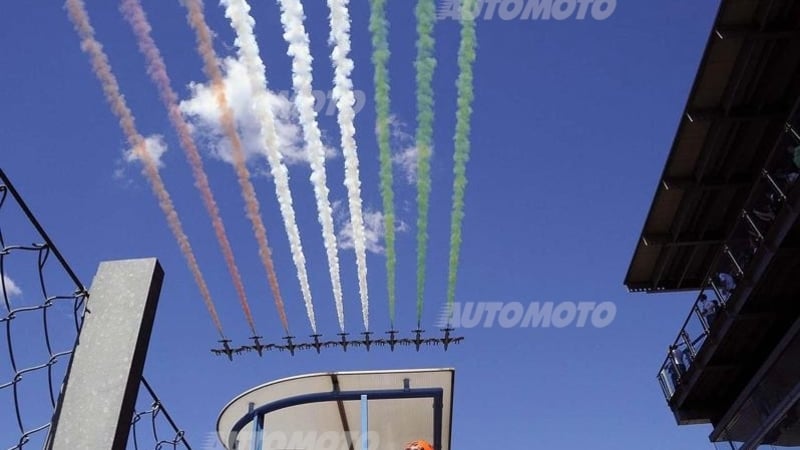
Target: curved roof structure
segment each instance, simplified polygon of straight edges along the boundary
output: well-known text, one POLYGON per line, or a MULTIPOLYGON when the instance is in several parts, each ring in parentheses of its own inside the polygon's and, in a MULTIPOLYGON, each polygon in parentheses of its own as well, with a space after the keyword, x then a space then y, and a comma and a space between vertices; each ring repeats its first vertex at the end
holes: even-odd
POLYGON ((242 393, 224 407, 217 421, 217 433, 222 444, 227 450, 332 449, 368 450, 361 444, 364 434, 369 438, 369 448, 402 449, 404 444, 412 440, 424 439, 435 444, 437 450, 450 450, 454 368, 319 373, 298 376, 270 382, 242 393), (362 431, 362 395, 367 395, 368 427, 362 431))

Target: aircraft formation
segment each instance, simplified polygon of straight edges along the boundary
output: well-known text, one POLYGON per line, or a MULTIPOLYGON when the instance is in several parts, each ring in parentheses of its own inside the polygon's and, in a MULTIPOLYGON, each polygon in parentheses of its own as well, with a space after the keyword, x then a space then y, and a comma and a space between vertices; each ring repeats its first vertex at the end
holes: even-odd
POLYGON ((444 335, 440 338, 426 338, 422 336, 425 330, 419 329, 412 330, 413 338, 398 338, 398 330, 390 330, 385 333, 389 336, 385 338, 372 338, 373 332, 364 332, 360 333, 363 337, 359 339, 348 339, 349 333, 338 333, 339 339, 322 341, 322 335, 318 334, 311 335, 312 341, 298 343, 294 341, 295 337, 290 335, 283 338, 285 344, 264 344, 260 341, 261 337, 257 336, 251 337, 254 343, 236 348, 231 347, 231 340, 221 340, 222 348, 212 349, 212 353, 216 355, 225 355, 232 361, 234 355, 239 355, 244 353, 255 352, 260 356, 269 351, 289 352, 293 357, 297 351, 314 349, 319 354, 323 348, 340 348, 345 352, 349 347, 356 348, 363 348, 369 351, 373 347, 389 347, 392 352, 397 347, 414 346, 418 352, 422 346, 442 346, 446 352, 451 344, 460 344, 465 337, 454 337, 450 334, 455 330, 451 328, 445 328, 441 330, 444 335))

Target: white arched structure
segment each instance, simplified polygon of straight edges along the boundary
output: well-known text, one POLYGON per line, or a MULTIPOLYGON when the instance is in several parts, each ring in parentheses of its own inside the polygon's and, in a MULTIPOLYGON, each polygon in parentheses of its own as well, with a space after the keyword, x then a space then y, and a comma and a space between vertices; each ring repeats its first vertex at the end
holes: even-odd
POLYGON ((223 408, 217 423, 218 438, 227 450, 275 450, 282 449, 351 450, 401 449, 407 441, 424 439, 434 444, 436 450, 450 450, 454 368, 432 369, 318 373, 287 378, 267 383, 242 393, 223 408))

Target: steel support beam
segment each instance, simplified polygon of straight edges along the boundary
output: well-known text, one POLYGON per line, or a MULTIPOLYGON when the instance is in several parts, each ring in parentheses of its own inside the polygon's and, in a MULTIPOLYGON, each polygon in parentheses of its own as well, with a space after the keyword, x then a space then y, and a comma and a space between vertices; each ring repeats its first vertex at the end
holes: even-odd
MULTIPOLYGON (((352 439, 350 426, 348 421, 346 412, 344 408, 344 404, 342 400, 337 400, 337 407, 345 437, 347 441, 347 446, 348 450, 354 450, 354 443, 352 439)), ((331 380, 333 387, 333 392, 338 392, 341 390, 339 385, 338 376, 335 374, 331 374, 331 380)))
POLYGON ((677 247, 685 246, 708 245, 719 245, 724 243, 724 236, 720 233, 712 233, 714 232, 703 235, 699 235, 690 233, 686 233, 676 238, 668 234, 657 234, 647 235, 643 237, 643 243, 648 246, 677 247))
POLYGON ((752 438, 738 449, 742 450, 757 450, 763 440, 774 427, 778 426, 788 412, 800 399, 800 383, 797 383, 793 389, 788 394, 775 408, 770 415, 763 422, 761 428, 751 437, 752 438))
POLYGON ((721 39, 738 39, 761 40, 775 40, 800 39, 800 30, 796 29, 769 29, 741 26, 721 26, 715 28, 716 35, 721 39))
POLYGON ((751 378, 746 386, 718 422, 709 437, 710 441, 714 442, 723 437, 726 428, 734 419, 739 414, 742 407, 751 396, 755 395, 756 391, 776 363, 781 360, 800 331, 800 317, 794 323, 757 371, 751 378))
POLYGON ((764 111, 749 110, 743 109, 733 109, 729 111, 721 108, 712 108, 710 109, 699 109, 686 112, 686 118, 691 122, 714 121, 742 122, 772 120, 783 120, 785 117, 785 111, 781 109, 776 109, 764 111))
POLYGON ((662 184, 666 190, 719 190, 737 188, 746 188, 751 186, 757 181, 751 177, 738 176, 729 180, 721 179, 707 179, 700 182, 691 177, 679 178, 670 177, 662 179, 662 184))

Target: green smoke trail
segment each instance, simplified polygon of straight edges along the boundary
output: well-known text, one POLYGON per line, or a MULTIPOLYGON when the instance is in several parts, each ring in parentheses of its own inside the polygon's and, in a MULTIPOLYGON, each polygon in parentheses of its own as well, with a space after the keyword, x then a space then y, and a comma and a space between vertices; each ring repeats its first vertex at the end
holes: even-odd
POLYGON ((431 144, 433 128, 433 111, 434 103, 432 81, 436 63, 434 55, 434 38, 433 31, 435 19, 435 0, 419 0, 415 11, 417 23, 418 40, 417 45, 416 73, 417 93, 416 98, 418 107, 416 144, 418 153, 418 179, 417 186, 418 190, 417 249, 417 321, 421 323, 423 304, 426 268, 428 214, 431 185, 430 176, 430 166, 431 144))
POLYGON ((393 330, 395 315, 395 267, 396 263, 395 246, 395 218, 391 152, 390 148, 389 117, 390 106, 389 91, 388 61, 390 55, 388 41, 388 25, 385 8, 386 0, 370 0, 370 18, 369 29, 371 33, 373 49, 372 60, 375 70, 374 74, 377 132, 380 157, 380 178, 383 207, 385 234, 387 280, 390 322, 393 330))
POLYGON ((472 102, 474 97, 473 86, 473 64, 476 54, 476 35, 474 15, 469 13, 474 9, 474 0, 462 0, 461 39, 458 57, 459 74, 457 82, 458 97, 457 104, 457 118, 455 138, 453 204, 451 223, 451 233, 448 284, 447 301, 448 312, 452 314, 455 292, 457 269, 459 259, 461 240, 461 228, 464 215, 464 198, 467 181, 466 176, 466 164, 469 159, 470 143, 469 139, 472 108, 472 102))

